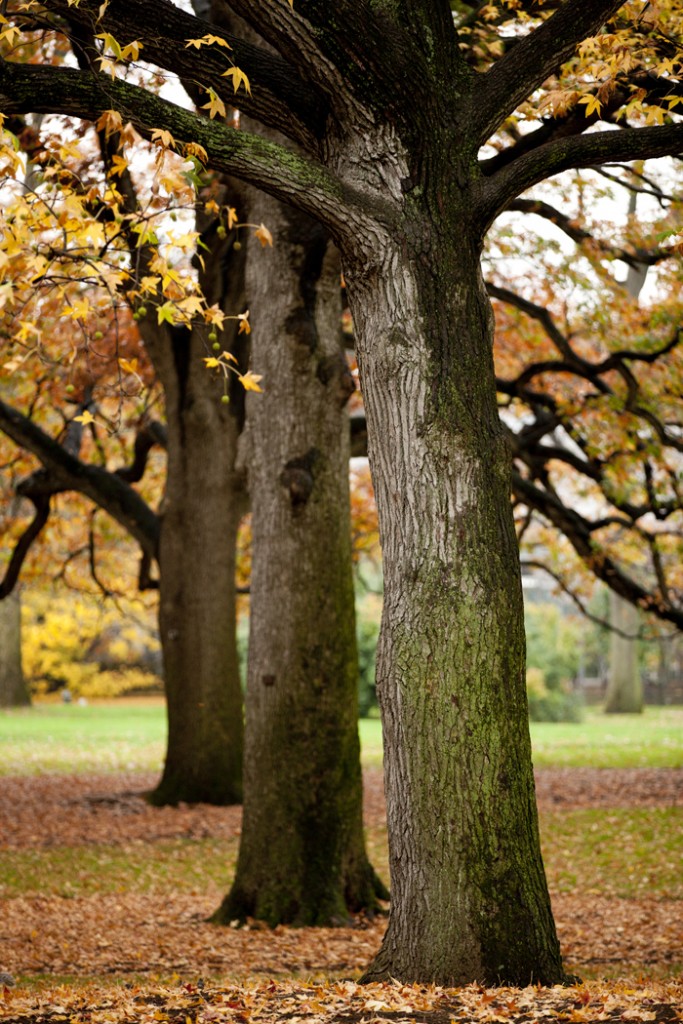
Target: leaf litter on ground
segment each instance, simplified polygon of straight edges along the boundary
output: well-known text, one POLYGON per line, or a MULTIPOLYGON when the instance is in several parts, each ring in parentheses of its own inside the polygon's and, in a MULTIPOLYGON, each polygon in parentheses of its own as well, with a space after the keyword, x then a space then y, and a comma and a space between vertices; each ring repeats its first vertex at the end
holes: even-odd
MULTIPOLYGON (((156 884, 136 888, 125 875, 112 891, 104 883, 113 849, 125 860, 135 851, 148 863, 153 880, 162 850, 168 857, 209 855, 234 859, 241 818, 240 809, 193 806, 157 809, 146 803, 142 794, 155 783, 153 775, 5 777, 0 788, 0 862, 16 861, 15 872, 21 877, 20 857, 30 856, 51 865, 51 856, 60 854, 75 867, 79 856, 94 851, 100 859, 89 887, 53 892, 48 880, 3 900, 0 918, 0 969, 16 977, 16 988, 3 987, 0 1019, 18 1024, 145 1021, 297 1024, 301 1021, 340 1024, 453 1024, 459 1021, 587 1021, 650 1020, 663 1024, 683 1020, 683 991, 680 982, 660 979, 675 973, 683 960, 683 900, 658 893, 655 898, 618 899, 606 886, 591 892, 578 882, 566 893, 551 883, 554 912, 568 970, 602 978, 571 989, 439 989, 428 986, 359 986, 355 981, 378 948, 387 920, 356 920, 353 927, 328 929, 264 929, 256 922, 244 928, 220 928, 207 922, 229 883, 205 874, 202 885, 160 872, 156 884)), ((679 809, 683 806, 683 771, 675 769, 543 769, 536 774, 542 825, 551 816, 628 807, 679 809)), ((374 858, 385 838, 385 814, 380 770, 365 772, 365 818, 374 858)))

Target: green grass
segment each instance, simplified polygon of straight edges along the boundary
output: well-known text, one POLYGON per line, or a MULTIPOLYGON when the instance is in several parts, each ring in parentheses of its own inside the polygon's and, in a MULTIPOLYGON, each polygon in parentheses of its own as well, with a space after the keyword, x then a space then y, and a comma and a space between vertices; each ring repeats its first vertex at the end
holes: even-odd
POLYGON ((683 707, 650 707, 641 715, 606 715, 598 710, 589 710, 582 724, 561 724, 531 723, 531 730, 534 764, 538 766, 607 767, 617 768, 634 767, 683 767, 683 707))
MULTIPOLYGON (((557 892, 580 891, 587 894, 630 898, 683 899, 683 808, 623 808, 604 810, 541 811, 541 831, 544 859, 551 889, 557 892)), ((0 854, 0 897, 9 898, 30 893, 69 898, 120 892, 178 892, 187 894, 205 892, 212 882, 220 892, 228 887, 237 855, 237 836, 228 839, 170 840, 140 844, 81 846, 9 851, 0 854)), ((367 831, 368 851, 375 868, 386 881, 388 876, 385 826, 375 826, 367 831)))
POLYGON ((45 849, 11 850, 0 854, 0 897, 9 898, 32 893, 66 898, 85 897, 105 893, 130 892, 178 892, 190 894, 204 892, 212 881, 221 891, 228 888, 234 871, 237 851, 237 838, 196 840, 183 839, 124 845, 63 846, 45 849))
POLYGON ((0 713, 0 774, 32 774, 46 772, 117 772, 131 770, 159 770, 163 760, 166 731, 164 707, 161 699, 126 700, 92 703, 86 706, 49 703, 39 704, 29 709, 0 713))
MULTIPOLYGON (((579 724, 549 723, 530 723, 534 762, 535 766, 612 767, 683 767, 683 707, 650 707, 641 715, 606 715, 595 709, 587 710, 585 720, 579 724)), ((381 726, 378 719, 361 720, 360 729, 364 764, 382 764, 381 726)))
POLYGON ((583 809, 568 811, 542 811, 540 825, 544 859, 550 886, 554 891, 569 892, 579 889, 586 894, 625 898, 683 899, 683 807, 653 808, 583 809))
MULTIPOLYGON (((159 770, 163 759, 166 728, 162 699, 123 699, 86 705, 39 704, 30 710, 0 712, 0 774, 32 774, 44 772, 117 772, 127 770, 159 770)), ((531 731, 535 766, 652 767, 683 767, 683 708, 652 707, 641 716, 608 716, 591 709, 582 724, 532 724, 531 731)), ((376 718, 360 721, 363 763, 367 765, 380 765, 382 761, 381 724, 376 718)))

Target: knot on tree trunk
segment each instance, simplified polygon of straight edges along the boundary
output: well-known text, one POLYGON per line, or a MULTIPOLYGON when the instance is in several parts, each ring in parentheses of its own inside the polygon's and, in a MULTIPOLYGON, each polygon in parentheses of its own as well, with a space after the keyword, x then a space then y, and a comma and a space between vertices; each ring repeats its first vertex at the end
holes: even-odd
POLYGON ((290 501, 293 512, 300 511, 307 503, 313 490, 314 482, 314 467, 320 457, 320 453, 316 448, 312 448, 303 456, 292 459, 287 462, 280 476, 280 482, 289 492, 290 501))

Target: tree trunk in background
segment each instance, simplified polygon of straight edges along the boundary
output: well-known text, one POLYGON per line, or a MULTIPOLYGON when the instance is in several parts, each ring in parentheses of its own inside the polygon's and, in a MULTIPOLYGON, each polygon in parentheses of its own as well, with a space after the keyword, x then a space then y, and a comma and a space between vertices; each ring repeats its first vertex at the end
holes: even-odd
MULTIPOLYGON (((242 796, 243 708, 235 629, 235 560, 237 529, 247 506, 244 479, 236 467, 238 441, 243 426, 244 390, 234 377, 229 380, 230 405, 221 403, 223 384, 209 373, 202 358, 212 353, 205 329, 173 332, 173 361, 163 376, 168 422, 167 478, 161 512, 159 624, 163 658, 168 720, 167 752, 162 778, 149 799, 157 805, 196 801, 224 805, 240 802, 242 796)), ((230 255, 229 277, 225 260, 227 243, 220 244, 214 232, 206 241, 214 247, 207 259, 205 294, 230 314, 242 310, 244 256, 230 255)), ((237 356, 242 370, 246 368, 246 343, 227 322, 219 341, 237 356)))
MULTIPOLYGON (((610 663, 605 708, 605 713, 642 713, 644 706, 644 691, 639 667, 636 641, 619 634, 636 635, 639 628, 639 617, 637 609, 614 592, 610 590, 610 624, 621 632, 610 633, 610 663)), ((646 282, 648 267, 638 264, 628 268, 626 282, 627 291, 636 300, 646 282)), ((628 211, 631 216, 635 215, 637 204, 637 192, 630 193, 628 211)))
MULTIPOLYGON (((637 642, 613 631, 610 635, 610 649, 609 674, 605 702, 605 713, 642 713, 644 705, 643 685, 638 660, 637 642)), ((610 591, 610 621, 612 626, 629 635, 637 635, 639 627, 639 614, 638 609, 615 593, 610 591)))
POLYGON ((265 223, 274 235, 274 249, 263 251, 250 239, 246 285, 253 319, 252 364, 264 377, 264 394, 248 397, 249 488, 252 505, 253 554, 249 660, 247 694, 244 814, 238 864, 233 887, 214 917, 222 923, 253 916, 271 924, 328 925, 347 921, 349 912, 377 908, 377 895, 387 898, 366 857, 362 826, 362 791, 357 720, 358 667, 350 538, 348 462, 349 425, 344 407, 354 387, 343 353, 340 329, 340 267, 338 254, 317 224, 257 193, 250 202, 250 221, 265 223))
POLYGON ((31 702, 24 680, 21 657, 21 607, 19 593, 15 591, 0 602, 0 707, 8 708, 29 706, 31 702))

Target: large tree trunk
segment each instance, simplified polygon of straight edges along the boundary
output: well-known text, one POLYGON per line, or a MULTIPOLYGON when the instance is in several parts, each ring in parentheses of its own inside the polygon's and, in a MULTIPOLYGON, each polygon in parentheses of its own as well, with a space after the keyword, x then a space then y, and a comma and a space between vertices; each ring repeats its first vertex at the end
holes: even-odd
POLYGON ((338 254, 318 225, 263 196, 253 195, 249 219, 266 223, 274 236, 274 249, 259 252, 253 240, 249 243, 247 290, 253 318, 252 362, 264 379, 264 394, 251 397, 248 405, 249 487, 252 504, 253 555, 246 733, 244 816, 236 879, 214 918, 222 923, 251 916, 275 924, 325 925, 345 922, 350 912, 377 907, 377 895, 387 896, 367 861, 362 828, 362 793, 357 722, 358 668, 350 542, 348 465, 348 420, 344 408, 353 385, 343 354, 340 333, 340 268, 338 254))
MULTIPOLYGON (((349 243, 343 256, 351 296, 369 435, 369 453, 379 512, 385 587, 376 682, 383 720, 392 899, 390 920, 383 946, 364 979, 396 978, 453 985, 469 982, 554 983, 565 979, 540 851, 525 690, 525 641, 519 561, 510 500, 510 455, 498 415, 492 355, 492 315, 481 277, 477 232, 468 221, 468 203, 446 174, 438 186, 410 200, 404 231, 368 227, 360 245, 349 243)), ((399 162, 390 180, 407 179, 408 169, 399 162)))
POLYGON ((610 633, 609 675, 605 703, 605 713, 642 713, 644 705, 644 696, 642 679, 638 662, 637 640, 629 638, 637 635, 639 627, 639 616, 638 609, 615 593, 610 591, 610 621, 612 626, 619 631, 610 633))
POLYGON ((22 669, 21 650, 21 609, 19 593, 15 591, 0 602, 0 707, 9 708, 30 705, 30 698, 26 687, 22 669))
MULTIPOLYGON (((225 805, 242 801, 243 707, 235 628, 235 560, 237 529, 247 506, 245 482, 237 466, 237 446, 243 425, 244 390, 233 376, 228 383, 229 405, 221 403, 223 383, 212 378, 203 361, 212 351, 204 329, 174 331, 172 366, 166 359, 163 377, 168 419, 167 479, 161 511, 159 624, 163 658, 168 724, 167 750, 162 778, 149 798, 155 805, 200 802, 225 805)), ((219 243, 214 232, 206 239, 214 244, 204 282, 205 293, 233 315, 243 300, 243 256, 230 258, 230 278, 226 281, 226 243, 219 243)), ((227 324, 220 343, 235 354, 244 370, 247 344, 227 324)))

